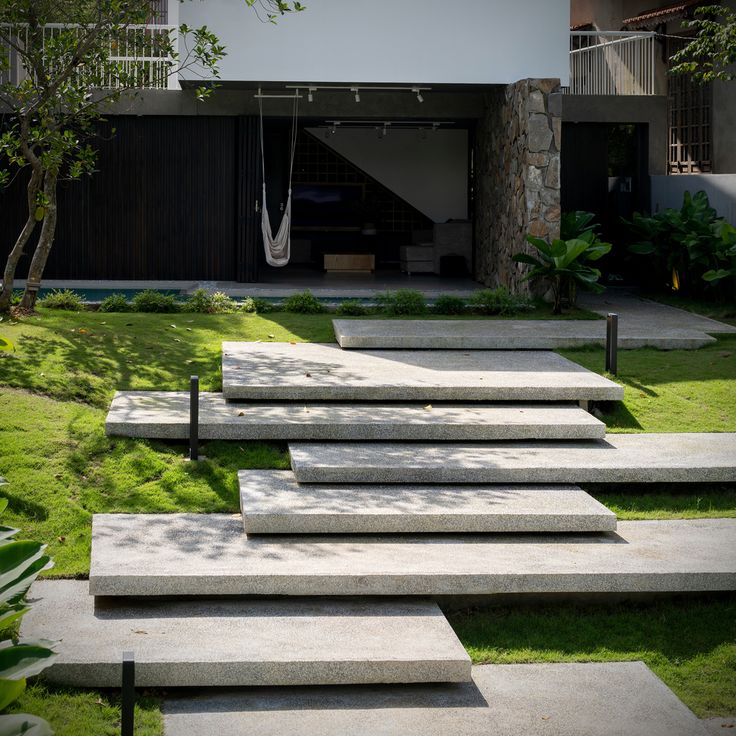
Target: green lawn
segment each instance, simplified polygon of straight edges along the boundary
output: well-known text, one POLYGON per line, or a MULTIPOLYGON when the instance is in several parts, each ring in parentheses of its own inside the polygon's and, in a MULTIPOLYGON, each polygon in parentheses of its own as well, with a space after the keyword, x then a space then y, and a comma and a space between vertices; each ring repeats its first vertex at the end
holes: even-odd
POLYGON ((700 717, 736 714, 736 594, 721 598, 597 606, 565 605, 530 608, 506 608, 481 612, 475 611, 450 614, 450 622, 475 663, 573 662, 642 660, 700 717))
MULTIPOLYGON (((23 529, 22 535, 48 541, 56 563, 52 576, 84 576, 88 573, 91 517, 96 512, 237 512, 238 506, 236 470, 249 467, 288 468, 286 446, 268 443, 214 442, 206 444, 207 461, 194 465, 187 462, 184 444, 105 437, 104 414, 115 389, 184 389, 191 374, 199 374, 203 391, 221 388, 220 347, 221 340, 332 341, 331 315, 162 315, 42 312, 15 324, 0 321, 0 334, 16 342, 17 353, 0 356, 0 474, 10 482, 1 489, 11 502, 3 521, 23 529)), ((452 618, 463 640, 477 661, 536 661, 591 658, 644 659, 699 713, 736 714, 734 663, 733 600, 607 609, 515 609, 452 618), (712 638, 690 635, 692 621, 705 621, 712 638), (677 654, 677 639, 689 642, 686 656, 677 654)), ((619 379, 627 390, 624 403, 600 407, 611 431, 736 431, 736 337, 698 351, 621 351, 619 379)), ((595 496, 625 519, 736 516, 736 488, 723 486, 684 488, 594 488, 595 496)), ((97 693, 49 690, 37 684, 22 698, 21 707, 50 717, 61 736, 115 733, 118 712, 115 701, 97 693)), ((140 736, 160 736, 161 729, 156 698, 144 702, 140 736)), ((596 371, 603 370, 602 349, 564 351, 569 358, 596 371)))

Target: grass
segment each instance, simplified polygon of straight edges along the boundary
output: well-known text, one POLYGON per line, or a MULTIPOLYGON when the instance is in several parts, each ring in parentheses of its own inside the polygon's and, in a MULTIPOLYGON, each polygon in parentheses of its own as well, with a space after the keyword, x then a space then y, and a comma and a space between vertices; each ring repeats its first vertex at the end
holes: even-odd
POLYGON ((646 295, 651 300, 656 301, 733 325, 736 325, 736 302, 720 302, 681 296, 674 292, 660 292, 646 295))
POLYGON ((475 663, 574 662, 600 662, 642 660, 700 717, 736 714, 736 594, 722 598, 598 606, 564 605, 533 608, 504 608, 482 612, 474 611, 449 614, 450 622, 475 663))
MULTIPOLYGON (((238 504, 236 470, 249 467, 282 468, 289 465, 285 447, 279 444, 210 442, 205 447, 207 462, 188 464, 184 444, 105 437, 103 416, 116 389, 184 389, 191 374, 199 374, 203 391, 221 389, 220 348, 221 340, 306 341, 333 342, 331 315, 197 315, 66 313, 42 310, 39 315, 13 323, 0 323, 0 334, 15 341, 17 353, 0 357, 0 472, 10 483, 1 490, 11 501, 3 522, 22 528, 22 537, 47 540, 56 563, 51 576, 84 576, 88 573, 91 517, 97 512, 237 512, 238 504)), ((724 600, 599 608, 561 607, 529 610, 518 608, 453 616, 453 624, 476 661, 581 661, 604 659, 644 659, 699 715, 736 713, 734 675, 734 598, 724 600)), ((726 337, 715 346, 695 351, 627 351, 619 353, 620 381, 627 390, 623 404, 600 406, 611 431, 736 431, 736 338, 726 337)), ((594 495, 625 519, 736 517, 736 488, 727 485, 682 488, 593 488, 594 495)), ((115 699, 101 693, 51 689, 33 684, 18 706, 51 719, 60 736, 116 733, 119 710, 115 699)), ((162 727, 156 695, 142 701, 138 736, 160 736, 162 727)), ((563 351, 573 360, 598 372, 603 368, 602 349, 563 351)))

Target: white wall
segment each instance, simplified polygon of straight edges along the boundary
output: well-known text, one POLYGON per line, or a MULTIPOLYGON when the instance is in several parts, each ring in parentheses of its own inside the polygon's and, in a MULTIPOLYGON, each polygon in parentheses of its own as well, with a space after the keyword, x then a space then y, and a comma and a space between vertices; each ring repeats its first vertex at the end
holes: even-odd
POLYGON ((568 74, 569 0, 352 0, 305 0, 306 11, 281 17, 276 25, 261 22, 242 0, 191 0, 180 5, 180 21, 196 28, 206 24, 225 43, 228 53, 221 66, 223 81, 285 82, 290 81, 363 83, 486 84, 510 83, 526 77, 559 77, 566 85, 568 74))
POLYGON ((651 177, 652 211, 657 211, 668 208, 681 208, 685 191, 689 191, 693 194, 700 190, 706 191, 711 205, 718 213, 732 224, 736 226, 736 174, 698 174, 694 175, 656 176, 651 177))
POLYGON ((468 135, 466 130, 447 130, 425 131, 425 137, 417 130, 391 130, 383 139, 378 139, 376 131, 367 129, 342 129, 324 139, 325 129, 309 129, 326 144, 437 223, 445 222, 449 219, 467 220, 468 174, 468 135))

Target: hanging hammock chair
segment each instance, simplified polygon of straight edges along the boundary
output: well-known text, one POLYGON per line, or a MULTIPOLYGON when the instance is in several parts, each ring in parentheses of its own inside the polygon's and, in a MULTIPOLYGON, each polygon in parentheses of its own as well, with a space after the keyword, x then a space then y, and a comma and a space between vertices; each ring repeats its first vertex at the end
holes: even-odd
POLYGON ((291 185, 298 129, 297 128, 299 91, 295 91, 292 116, 290 159, 288 191, 287 199, 280 224, 277 232, 274 236, 271 225, 267 206, 264 139, 263 113, 262 96, 259 89, 260 134, 263 185, 262 190, 262 209, 261 226, 265 255, 268 265, 275 267, 284 267, 289 263, 290 257, 291 214, 292 194, 291 185))

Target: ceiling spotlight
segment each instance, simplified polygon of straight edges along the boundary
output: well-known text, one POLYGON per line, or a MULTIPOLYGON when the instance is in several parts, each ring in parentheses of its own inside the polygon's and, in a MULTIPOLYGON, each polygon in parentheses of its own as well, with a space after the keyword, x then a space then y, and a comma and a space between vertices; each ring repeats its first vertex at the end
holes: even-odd
POLYGON ((336 122, 332 124, 330 131, 330 132, 332 135, 336 134, 338 122, 337 124, 336 122))
POLYGON ((354 93, 355 97, 355 102, 358 103, 360 102, 360 96, 359 92, 360 92, 359 88, 352 87, 350 91, 354 93))
POLYGON ((423 103, 424 101, 423 95, 421 94, 421 90, 418 88, 413 88, 412 91, 416 94, 418 103, 423 103))

